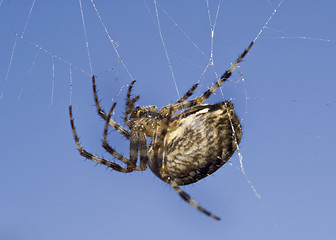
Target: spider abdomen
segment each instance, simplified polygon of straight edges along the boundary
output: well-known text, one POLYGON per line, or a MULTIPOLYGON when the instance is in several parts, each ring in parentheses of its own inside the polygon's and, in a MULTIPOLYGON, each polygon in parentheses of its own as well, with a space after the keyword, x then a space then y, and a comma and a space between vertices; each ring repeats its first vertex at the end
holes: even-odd
MULTIPOLYGON (((185 185, 193 183, 213 173, 226 163, 235 151, 241 139, 242 133, 241 125, 234 111, 232 103, 228 102, 221 102, 221 103, 210 105, 200 105, 186 110, 178 115, 181 117, 173 120, 178 122, 176 127, 168 126, 168 131, 165 139, 166 147, 164 156, 166 164, 166 173, 168 177, 179 185, 185 185)), ((160 171, 162 164, 162 159, 154 159, 153 154, 149 154, 149 166, 154 173, 162 179, 162 175, 160 171)), ((153 152, 150 149, 149 153, 153 152)))

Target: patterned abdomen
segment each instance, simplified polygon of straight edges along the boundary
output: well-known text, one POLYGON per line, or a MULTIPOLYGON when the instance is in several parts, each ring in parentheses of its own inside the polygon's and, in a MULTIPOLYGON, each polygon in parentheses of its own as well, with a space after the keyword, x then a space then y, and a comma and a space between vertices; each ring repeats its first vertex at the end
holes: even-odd
MULTIPOLYGON (((168 131, 165 141, 167 146, 166 150, 167 176, 179 185, 187 185, 198 181, 214 172, 226 163, 235 151, 241 139, 242 131, 238 118, 234 112, 233 105, 229 102, 223 102, 212 105, 201 105, 187 110, 186 113, 181 112, 178 126, 168 131)), ((149 165, 152 170, 158 177, 162 178, 159 170, 161 166, 153 166, 151 159, 149 165)))

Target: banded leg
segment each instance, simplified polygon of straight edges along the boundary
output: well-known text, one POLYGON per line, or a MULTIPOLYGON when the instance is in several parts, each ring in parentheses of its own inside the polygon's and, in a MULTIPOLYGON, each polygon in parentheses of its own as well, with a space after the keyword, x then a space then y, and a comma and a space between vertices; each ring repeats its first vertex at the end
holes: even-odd
POLYGON ((139 139, 138 137, 139 144, 140 162, 140 166, 135 170, 139 170, 142 171, 147 169, 148 163, 148 148, 146 136, 143 132, 139 132, 139 139))
POLYGON ((139 96, 134 97, 132 100, 130 99, 131 91, 133 87, 133 86, 136 81, 134 81, 136 80, 132 81, 128 89, 126 101, 126 109, 124 119, 125 124, 128 120, 128 117, 130 113, 131 113, 134 108, 134 104, 139 98, 139 96))
MULTIPOLYGON (((198 84, 194 84, 196 85, 193 85, 191 89, 189 89, 187 93, 174 104, 175 105, 177 105, 182 103, 186 101, 186 99, 188 99, 193 93, 198 86, 198 84)), ((160 109, 160 111, 159 111, 161 115, 165 117, 165 115, 166 117, 169 111, 169 107, 170 109, 171 105, 168 105, 160 109)), ((177 111, 172 112, 174 113, 177 111)))
POLYGON ((199 205, 198 203, 191 199, 190 195, 189 195, 180 188, 177 183, 171 180, 167 177, 166 182, 172 186, 175 191, 179 194, 179 196, 189 204, 191 205, 203 213, 212 218, 216 220, 220 220, 221 219, 217 216, 213 214, 199 205))
POLYGON ((147 149, 147 143, 146 136, 143 132, 134 130, 136 131, 131 131, 130 146, 130 160, 132 163, 136 163, 138 158, 139 153, 140 155, 140 166, 136 166, 136 170, 141 171, 145 170, 146 169, 148 164, 147 149))
POLYGON ((108 144, 107 139, 108 129, 111 116, 116 104, 117 103, 114 103, 107 116, 107 117, 104 129, 103 142, 103 148, 118 159, 124 162, 127 166, 127 168, 135 170, 140 171, 146 170, 148 162, 147 159, 147 142, 146 137, 144 133, 132 132, 131 130, 130 143, 130 158, 128 159, 123 156, 117 152, 108 144), (139 149, 140 151, 140 166, 136 166, 138 154, 139 149), (135 137, 134 133, 138 134, 135 137))
MULTIPOLYGON (((124 168, 117 164, 107 160, 99 157, 90 153, 83 149, 83 148, 79 140, 79 138, 77 134, 75 129, 73 116, 72 111, 72 107, 70 104, 69 109, 70 121, 73 134, 77 147, 78 150, 80 154, 81 155, 88 159, 111 168, 117 171, 127 173, 131 172, 135 169, 131 167, 124 168)), ((121 155, 115 151, 113 150, 114 151, 112 155, 118 159, 122 161, 124 161, 118 157, 123 155, 121 155)))
MULTIPOLYGON (((98 114, 106 121, 107 117, 107 115, 104 110, 100 107, 100 103, 99 102, 97 93, 95 80, 95 76, 93 74, 92 79, 93 91, 95 103, 97 110, 98 114)), ((109 123, 110 125, 116 129, 116 130, 122 134, 128 139, 130 138, 130 134, 128 130, 123 127, 112 119, 110 117, 109 123)))
MULTIPOLYGON (((244 50, 244 51, 238 58, 235 62, 220 78, 210 89, 205 92, 199 97, 189 101, 185 101, 181 103, 177 103, 171 106, 173 109, 173 113, 174 113, 183 109, 192 107, 200 104, 210 97, 232 74, 235 69, 236 69, 238 65, 250 50, 254 43, 255 42, 251 42, 247 49, 244 50)), ((161 109, 160 113, 164 115, 165 114, 167 110, 165 109, 161 109), (163 112, 161 112, 161 110, 163 110, 163 112)))
POLYGON ((196 84, 190 89, 189 89, 187 93, 181 98, 176 102, 176 104, 181 103, 188 99, 193 93, 198 86, 198 84, 196 84))
POLYGON ((103 140, 102 145, 106 151, 107 151, 112 155, 126 164, 128 169, 130 169, 134 170, 136 167, 136 158, 134 162, 133 163, 132 159, 128 159, 123 156, 116 151, 108 144, 107 139, 109 123, 111 118, 112 113, 116 105, 116 103, 114 103, 109 112, 106 120, 104 129, 103 140))

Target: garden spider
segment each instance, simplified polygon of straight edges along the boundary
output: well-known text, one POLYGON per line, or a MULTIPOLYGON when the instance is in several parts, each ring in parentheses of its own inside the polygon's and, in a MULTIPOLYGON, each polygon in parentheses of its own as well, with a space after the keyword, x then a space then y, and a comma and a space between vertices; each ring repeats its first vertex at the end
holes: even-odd
POLYGON ((232 73, 254 44, 251 42, 247 49, 243 52, 231 67, 220 78, 212 87, 197 98, 187 101, 199 84, 196 84, 180 99, 174 104, 168 105, 158 110, 156 106, 140 107, 134 107, 135 102, 139 99, 139 95, 131 99, 131 91, 135 81, 130 84, 127 93, 124 123, 130 130, 126 129, 110 118, 116 105, 115 102, 107 115, 101 108, 98 99, 96 88, 95 76, 92 77, 93 93, 98 114, 106 121, 104 129, 102 146, 113 156, 124 163, 126 167, 120 165, 92 154, 83 149, 75 129, 71 104, 69 108, 70 120, 73 134, 79 153, 86 158, 111 168, 117 171, 127 173, 134 171, 143 171, 149 166, 153 173, 162 180, 171 185, 181 198, 205 214, 217 220, 221 219, 199 205, 194 200, 178 186, 194 183, 216 171, 228 161, 237 148, 242 136, 242 128, 238 118, 234 111, 233 105, 229 100, 215 104, 200 104, 207 99, 230 77, 232 73), (107 135, 109 124, 113 127, 130 141, 130 151, 129 158, 124 157, 112 148, 107 142, 107 135), (147 137, 152 138, 151 144, 147 145, 147 137), (137 165, 138 154, 141 162, 137 165))

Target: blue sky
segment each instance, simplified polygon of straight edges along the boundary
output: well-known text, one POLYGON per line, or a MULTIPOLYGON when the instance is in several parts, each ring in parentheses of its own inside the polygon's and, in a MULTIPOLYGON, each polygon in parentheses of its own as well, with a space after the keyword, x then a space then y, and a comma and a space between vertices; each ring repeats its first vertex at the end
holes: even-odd
MULTIPOLYGON (((230 162, 214 174, 197 183, 183 188, 200 204, 222 218, 219 223, 205 216, 187 204, 166 184, 155 177, 150 170, 128 174, 113 172, 84 159, 78 154, 69 124, 68 105, 72 103, 77 130, 84 148, 99 156, 112 159, 101 147, 104 123, 95 112, 90 75, 95 74, 102 104, 107 111, 116 100, 115 121, 122 122, 126 85, 136 78, 133 94, 140 95, 139 105, 155 105, 161 107, 174 102, 195 83, 199 82, 198 96, 216 81, 216 73, 223 73, 250 42, 255 38, 279 3, 279 0, 247 1, 221 1, 217 17, 218 1, 195 1, 156 1, 164 47, 160 38, 157 17, 153 1, 95 1, 96 7, 121 59, 121 63, 91 2, 82 0, 82 7, 90 53, 88 57, 79 1, 36 1, 27 22, 33 1, 19 1, 1 0, 0 5, 0 88, 2 96, 0 102, 0 148, 1 152, 0 183, 0 239, 205 239, 334 239, 336 234, 335 154, 336 88, 335 60, 336 46, 335 15, 336 3, 332 1, 284 1, 238 69, 229 81, 206 103, 214 103, 231 98, 242 122, 244 134, 240 147, 246 174, 263 199, 258 200, 240 170, 237 153, 232 157, 230 162), (211 23, 216 22, 213 41, 214 68, 210 67, 202 74, 207 67, 211 51, 211 23), (172 72, 167 61, 165 49, 169 56, 172 72)), ((128 157, 128 142, 113 130, 109 136, 109 142, 121 153, 128 157)))

